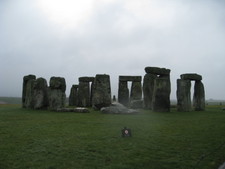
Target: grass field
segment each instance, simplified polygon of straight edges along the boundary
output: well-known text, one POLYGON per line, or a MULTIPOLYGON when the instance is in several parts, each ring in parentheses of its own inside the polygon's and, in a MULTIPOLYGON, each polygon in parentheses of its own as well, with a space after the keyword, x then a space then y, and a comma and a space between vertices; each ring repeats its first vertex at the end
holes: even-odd
POLYGON ((140 114, 132 115, 116 115, 102 114, 98 111, 92 111, 86 114, 76 113, 63 113, 40 110, 21 109, 19 105, 0 105, 0 169, 69 169, 155 169, 217 169, 225 160, 225 112, 218 106, 207 107, 207 110, 203 112, 178 112, 174 109, 169 113, 159 113, 143 110, 140 114), (121 138, 121 129, 125 126, 131 129, 133 136, 129 138, 121 138))

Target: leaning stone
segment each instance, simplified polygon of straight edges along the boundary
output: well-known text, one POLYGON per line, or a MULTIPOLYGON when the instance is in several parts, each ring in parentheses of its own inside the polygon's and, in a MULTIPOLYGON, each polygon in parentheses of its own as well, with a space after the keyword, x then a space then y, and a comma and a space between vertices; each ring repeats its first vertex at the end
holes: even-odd
POLYGON ((119 81, 132 81, 135 82, 133 81, 137 82, 141 82, 142 78, 141 76, 119 76, 119 81))
POLYGON ((34 75, 26 75, 28 76, 24 76, 23 79, 23 84, 22 99, 22 107, 25 108, 26 107, 25 104, 26 96, 27 84, 29 80, 35 80, 36 78, 36 76, 34 75))
POLYGON ((169 75, 170 73, 170 69, 155 67, 146 67, 145 70, 146 73, 149 73, 159 75, 169 75))
POLYGON ((170 97, 171 87, 170 80, 167 78, 156 78, 155 81, 154 85, 153 98, 152 107, 153 105, 153 111, 158 112, 169 112, 170 110, 170 97))
POLYGON ((191 82, 192 81, 188 80, 177 79, 177 93, 176 91, 177 99, 177 110, 182 112, 184 111, 188 112, 186 111, 191 111, 191 95, 190 91, 191 87, 191 82))
POLYGON ((154 88, 154 81, 157 77, 157 75, 152 74, 148 73, 146 74, 145 74, 144 78, 143 87, 144 103, 145 108, 148 109, 152 109, 153 92, 154 88))
POLYGON ((34 102, 33 108, 36 109, 40 109, 47 108, 48 106, 48 90, 47 81, 43 78, 38 78, 34 83, 34 92, 33 96, 34 102))
POLYGON ((196 81, 195 84, 194 89, 193 104, 193 105, 195 109, 195 111, 201 111, 205 110, 205 95, 204 86, 202 82, 200 81, 196 81))
POLYGON ((105 74, 97 74, 94 81, 93 87, 92 106, 100 110, 102 107, 106 107, 110 105, 111 103, 111 89, 110 80, 110 76, 105 74))
POLYGON ((192 80, 201 81, 202 80, 202 76, 195 73, 186 73, 188 74, 184 74, 180 75, 181 79, 186 80, 192 80))

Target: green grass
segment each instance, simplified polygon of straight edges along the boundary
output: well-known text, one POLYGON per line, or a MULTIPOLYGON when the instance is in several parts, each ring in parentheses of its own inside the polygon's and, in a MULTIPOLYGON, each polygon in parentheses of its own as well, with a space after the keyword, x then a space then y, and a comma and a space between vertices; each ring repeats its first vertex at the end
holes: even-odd
POLYGON ((92 111, 88 114, 74 113, 60 113, 56 112, 24 109, 17 105, 0 105, 0 169, 22 169, 26 168, 33 169, 131 169, 190 169, 194 168, 199 169, 215 169, 225 161, 225 113, 219 106, 208 107, 206 111, 202 112, 178 112, 175 110, 169 113, 158 113, 144 110, 139 115, 118 115, 102 114, 98 111, 92 111), (125 126, 131 128, 133 136, 129 138, 121 138, 121 129, 125 126))

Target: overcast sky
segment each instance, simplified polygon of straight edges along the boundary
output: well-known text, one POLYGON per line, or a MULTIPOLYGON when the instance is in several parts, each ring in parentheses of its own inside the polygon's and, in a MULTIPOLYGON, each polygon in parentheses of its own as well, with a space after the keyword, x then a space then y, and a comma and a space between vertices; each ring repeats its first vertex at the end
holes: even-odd
POLYGON ((50 77, 55 76, 65 77, 67 85, 66 93, 68 97, 72 84, 78 84, 78 78, 84 76, 94 76, 97 74, 109 74, 111 81, 112 95, 118 95, 118 75, 139 75, 143 77, 145 74, 144 67, 151 66, 171 69, 171 83, 172 87, 171 98, 176 99, 176 80, 184 73, 197 73, 202 75, 205 88, 206 98, 221 99, 225 99, 225 0, 0 0, 0 96, 22 96, 22 90, 23 76, 30 74, 45 78, 49 82, 50 77))

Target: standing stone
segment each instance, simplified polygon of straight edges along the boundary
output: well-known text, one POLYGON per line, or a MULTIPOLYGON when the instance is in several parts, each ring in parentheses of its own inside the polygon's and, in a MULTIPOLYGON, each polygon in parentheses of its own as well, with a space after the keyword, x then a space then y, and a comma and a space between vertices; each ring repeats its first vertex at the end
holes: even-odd
POLYGON ((38 78, 34 83, 34 92, 33 97, 34 101, 33 106, 34 109, 40 109, 47 108, 48 106, 48 92, 47 81, 43 78, 38 78))
POLYGON ((152 107, 153 105, 153 111, 160 112, 169 112, 170 110, 170 98, 171 86, 169 78, 156 78, 155 81, 154 85, 153 98, 152 107))
POLYGON ((195 81, 194 91, 193 100, 193 105, 195 109, 195 111, 201 111, 205 110, 205 95, 204 86, 202 82, 200 81, 195 81))
POLYGON ((78 104, 78 85, 72 85, 70 92, 69 99, 69 106, 77 106, 78 104))
POLYGON ((191 111, 191 95, 190 90, 191 86, 191 82, 192 81, 188 80, 177 79, 177 108, 178 111, 191 111))
POLYGON ((92 90, 91 88, 90 90, 90 82, 92 82, 93 84, 94 78, 95 77, 81 77, 79 78, 78 95, 78 106, 83 107, 89 107, 91 106, 92 90))
POLYGON ((97 74, 95 78, 93 88, 92 105, 94 108, 101 109, 103 107, 105 107, 110 106, 111 102, 111 89, 110 80, 110 76, 105 74, 97 74))
POLYGON ((23 79, 23 84, 22 99, 22 107, 25 108, 26 108, 25 104, 26 100, 26 96, 27 84, 29 80, 35 80, 36 78, 36 76, 34 75, 26 75, 28 76, 24 76, 23 79))
POLYGON ((134 81, 133 80, 131 87, 130 101, 135 100, 141 100, 142 98, 142 88, 141 81, 138 82, 134 81))
POLYGON ((33 108, 34 106, 34 89, 35 79, 30 79, 32 80, 28 80, 28 82, 26 84, 25 98, 24 107, 27 108, 33 108))
POLYGON ((65 93, 66 87, 66 83, 64 78, 60 77, 51 77, 50 81, 49 94, 49 109, 53 110, 57 110, 59 108, 63 108, 65 105, 65 101, 66 97, 65 93))
POLYGON ((119 81, 119 85, 118 96, 118 102, 124 105, 125 106, 129 106, 129 95, 128 82, 126 81, 119 81))
POLYGON ((152 109, 153 92, 154 88, 154 81, 157 77, 157 75, 151 74, 149 73, 144 76, 143 89, 144 101, 144 105, 146 109, 152 109))
POLYGON ((90 87, 89 82, 85 82, 81 81, 79 82, 78 93, 78 106, 83 107, 89 107, 90 105, 90 87))

